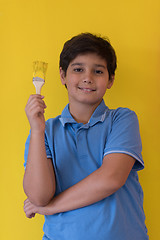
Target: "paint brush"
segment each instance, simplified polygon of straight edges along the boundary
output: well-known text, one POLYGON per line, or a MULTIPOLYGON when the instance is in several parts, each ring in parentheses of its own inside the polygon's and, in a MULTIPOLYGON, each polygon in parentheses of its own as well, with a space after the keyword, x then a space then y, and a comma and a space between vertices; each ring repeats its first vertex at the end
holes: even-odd
POLYGON ((40 61, 36 61, 34 62, 33 63, 33 83, 36 89, 36 94, 41 94, 41 89, 45 82, 45 77, 47 69, 48 63, 47 63, 40 61))

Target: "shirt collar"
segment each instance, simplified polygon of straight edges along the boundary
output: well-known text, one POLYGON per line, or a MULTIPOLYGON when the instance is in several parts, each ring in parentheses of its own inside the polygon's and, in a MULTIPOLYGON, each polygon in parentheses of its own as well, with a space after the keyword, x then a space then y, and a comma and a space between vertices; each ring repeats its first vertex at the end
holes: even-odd
MULTIPOLYGON (((105 104, 104 100, 101 101, 101 102, 95 110, 92 115, 87 125, 92 126, 98 122, 103 122, 105 120, 107 111, 108 111, 108 107, 105 104)), ((70 113, 69 108, 69 104, 67 104, 65 108, 63 110, 60 118, 59 118, 63 126, 65 126, 65 124, 70 123, 77 123, 70 113)))

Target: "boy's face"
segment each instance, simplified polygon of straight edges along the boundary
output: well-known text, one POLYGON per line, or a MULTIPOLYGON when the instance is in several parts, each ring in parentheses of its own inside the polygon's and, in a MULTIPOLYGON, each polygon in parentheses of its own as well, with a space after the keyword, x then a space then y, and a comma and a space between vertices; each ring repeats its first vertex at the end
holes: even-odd
POLYGON ((70 63, 67 70, 66 75, 65 74, 61 67, 60 69, 60 73, 62 84, 67 86, 69 101, 70 104, 74 103, 75 104, 81 103, 85 104, 98 105, 101 101, 107 89, 112 88, 110 87, 113 85, 114 77, 113 75, 109 81, 109 75, 107 67, 107 64, 105 60, 96 54, 92 53, 88 53, 88 54, 79 55, 72 61, 70 63))

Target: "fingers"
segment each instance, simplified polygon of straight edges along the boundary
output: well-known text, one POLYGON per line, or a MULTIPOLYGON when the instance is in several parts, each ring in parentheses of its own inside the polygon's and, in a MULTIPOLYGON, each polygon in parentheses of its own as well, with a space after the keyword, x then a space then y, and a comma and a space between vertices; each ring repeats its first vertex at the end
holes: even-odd
POLYGON ((31 218, 35 217, 35 213, 31 214, 29 218, 31 218))
POLYGON ((44 114, 46 106, 44 100, 43 102, 44 96, 38 95, 40 94, 34 94, 36 95, 31 95, 28 100, 27 104, 25 108, 25 111, 30 124, 32 130, 40 131, 44 131, 45 129, 45 121, 44 114))
POLYGON ((38 113, 39 112, 44 113, 44 108, 45 110, 46 106, 43 100, 44 97, 40 95, 36 94, 37 95, 31 95, 28 100, 25 110, 27 115, 32 114, 38 113))
POLYGON ((28 104, 32 104, 35 100, 39 101, 41 104, 41 102, 45 103, 43 102, 44 96, 37 94, 33 94, 35 95, 30 95, 29 99, 28 100, 28 104))
POLYGON ((31 218, 35 217, 36 211, 36 206, 29 201, 29 199, 26 199, 24 202, 24 211, 26 215, 27 218, 31 218))

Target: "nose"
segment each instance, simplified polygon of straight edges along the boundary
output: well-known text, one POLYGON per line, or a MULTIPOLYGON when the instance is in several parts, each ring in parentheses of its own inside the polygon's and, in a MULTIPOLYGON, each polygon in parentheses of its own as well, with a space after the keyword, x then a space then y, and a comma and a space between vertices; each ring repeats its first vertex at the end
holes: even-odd
POLYGON ((93 77, 91 72, 86 72, 86 73, 83 80, 84 83, 92 83, 93 81, 93 77))

